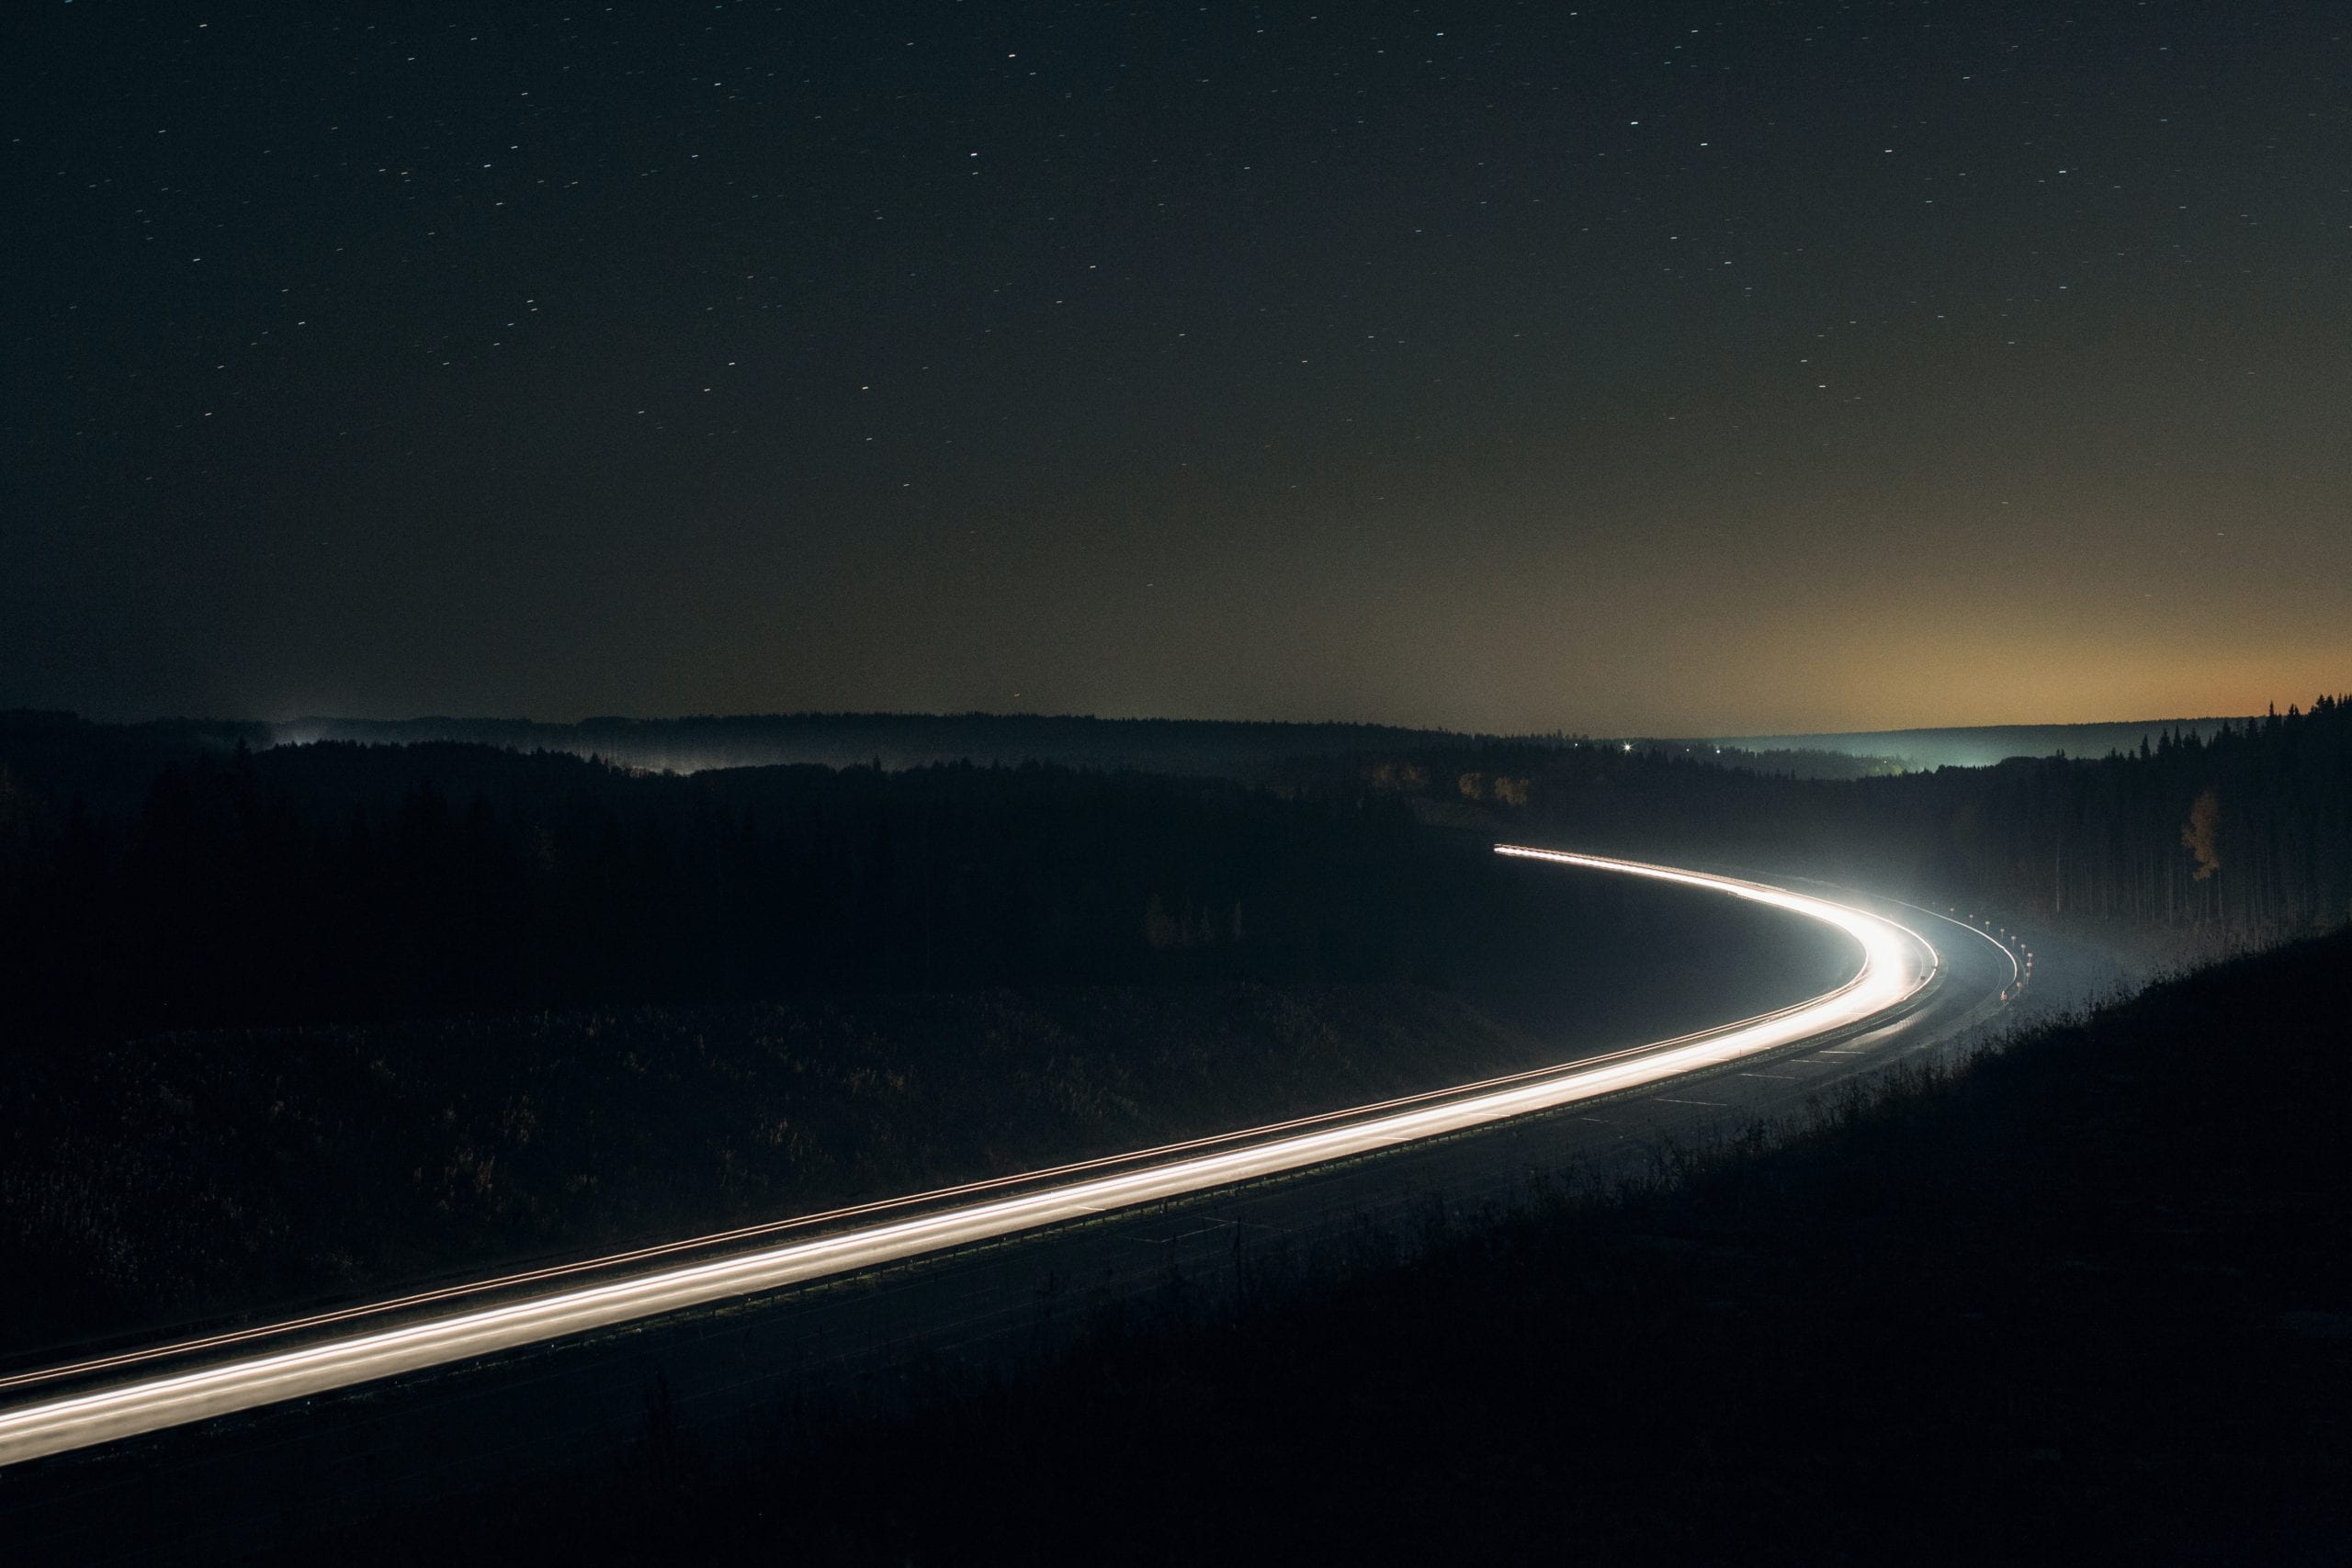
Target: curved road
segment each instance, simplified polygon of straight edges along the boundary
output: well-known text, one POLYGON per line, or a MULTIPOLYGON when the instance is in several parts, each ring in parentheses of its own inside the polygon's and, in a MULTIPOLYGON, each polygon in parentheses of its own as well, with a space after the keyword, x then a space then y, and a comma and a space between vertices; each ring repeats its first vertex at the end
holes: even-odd
MULTIPOLYGON (((1835 926, 1855 942, 1859 966, 1844 984, 1800 1005, 1690 1036, 1372 1106, 748 1229, 0 1380, 0 1397, 25 1401, 0 1412, 0 1464, 13 1463, 215 1416, 937 1253, 1464 1134, 1569 1106, 1579 1106, 1815 1048, 1830 1068, 1915 1027, 1923 996, 1945 975, 1947 961, 1921 931, 1934 922, 1989 942, 2008 972, 1973 951, 1973 978, 1932 1034, 1939 1040, 1980 1017, 2026 973, 2015 953, 1985 933, 1921 910, 1885 915, 1857 903, 1727 876, 1569 852, 1497 845, 1500 854, 1696 886, 1835 926)), ((1760 1091, 1800 1074, 1745 1074, 1760 1091)), ((1724 1101, 1660 1100, 1663 1105, 1722 1106, 1724 1101)))

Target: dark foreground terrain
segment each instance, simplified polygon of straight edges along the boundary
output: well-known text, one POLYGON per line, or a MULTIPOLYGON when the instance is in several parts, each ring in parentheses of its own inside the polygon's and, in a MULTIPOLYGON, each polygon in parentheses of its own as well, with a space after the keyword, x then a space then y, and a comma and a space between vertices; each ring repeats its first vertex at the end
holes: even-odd
POLYGON ((2342 1562, 2352 1546, 2352 1182, 2340 1139, 2351 1092, 2352 938, 2340 934, 2205 972, 1944 1076, 1833 1108, 1792 1146, 1694 1162, 1689 1179, 1661 1190, 1575 1202, 1455 1235, 1417 1263, 1348 1280, 1269 1288, 1236 1317, 1206 1322, 1175 1303, 1151 1320, 1109 1322, 1049 1373, 1007 1385, 946 1389, 917 1414, 876 1423, 802 1409, 726 1446, 678 1437, 652 1390, 644 1440, 626 1461, 422 1516, 366 1520, 305 1552, 401 1562, 429 1557, 859 1561, 1555 1556, 1600 1560, 2342 1562))

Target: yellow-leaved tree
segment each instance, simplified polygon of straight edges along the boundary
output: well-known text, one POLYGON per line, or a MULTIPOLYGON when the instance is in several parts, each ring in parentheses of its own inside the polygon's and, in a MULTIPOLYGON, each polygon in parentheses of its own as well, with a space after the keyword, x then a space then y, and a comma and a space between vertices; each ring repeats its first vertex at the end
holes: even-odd
POLYGON ((2204 882, 2222 867, 2218 847, 2219 805, 2217 793, 2210 787, 2200 792, 2192 804, 2188 818, 2181 832, 2181 842, 2195 857, 2197 863, 2193 875, 2196 881, 2204 882))

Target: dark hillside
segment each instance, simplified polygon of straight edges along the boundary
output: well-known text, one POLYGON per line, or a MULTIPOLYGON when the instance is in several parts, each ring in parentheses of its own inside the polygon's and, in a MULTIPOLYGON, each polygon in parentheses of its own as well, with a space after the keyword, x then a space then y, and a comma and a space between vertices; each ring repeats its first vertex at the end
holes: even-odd
POLYGON ((1544 1043, 1502 1028, 1451 995, 1404 986, 1278 987, 1239 983, 1021 993, 1010 990, 470 1017, 177 1035, 82 1051, 56 1071, 17 1070, 0 1102, 0 1251, 42 1288, 0 1297, 0 1368, 66 1359, 105 1336, 201 1322, 251 1321, 429 1281, 480 1277, 526 1260, 594 1254, 1127 1150, 1405 1093, 1554 1059, 1544 1043))

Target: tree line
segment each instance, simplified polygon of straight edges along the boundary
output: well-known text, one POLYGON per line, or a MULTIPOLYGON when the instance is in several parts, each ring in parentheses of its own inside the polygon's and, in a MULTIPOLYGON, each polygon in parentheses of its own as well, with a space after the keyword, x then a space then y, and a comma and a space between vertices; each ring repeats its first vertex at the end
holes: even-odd
POLYGON ((1637 854, 1676 855, 1839 879, 2030 914, 2222 930, 2258 939, 2352 919, 2352 704, 2324 695, 2309 706, 2221 726, 2209 735, 2165 732, 2154 743, 2096 759, 2017 758, 1994 766, 1844 780, 1809 779, 1716 766, 1680 749, 1606 746, 1429 748, 1365 762, 1299 761, 1286 771, 1292 788, 1334 789, 1347 780, 1368 794, 1414 799, 1425 817, 1486 820, 1498 829, 1637 854), (1491 781, 1518 780, 1507 797, 1491 781))
POLYGON ((453 744, 380 746, 338 743, 152 758, 89 725, 84 750, 60 742, 52 722, 41 746, 10 749, 0 723, 0 1036, 19 1043, 125 1037, 153 1031, 825 993, 1243 978, 1269 981, 1442 981, 1498 918, 1495 874, 1475 844, 1431 837, 1400 801, 1332 795, 1286 797, 1234 784, 1048 767, 762 768, 670 776, 566 755, 453 744), (60 788, 111 768, 146 771, 142 787, 60 788), (138 802, 102 810, 92 797, 138 802))

